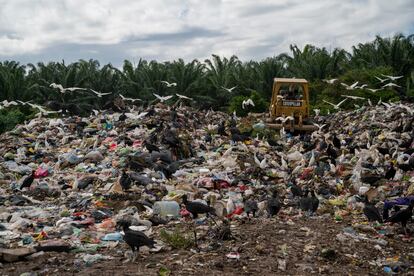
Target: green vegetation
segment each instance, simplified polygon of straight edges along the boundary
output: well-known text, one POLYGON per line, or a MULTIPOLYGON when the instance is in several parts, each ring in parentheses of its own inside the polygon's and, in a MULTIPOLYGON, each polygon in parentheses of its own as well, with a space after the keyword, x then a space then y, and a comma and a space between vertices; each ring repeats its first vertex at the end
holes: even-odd
POLYGON ((177 227, 171 232, 164 229, 161 230, 160 235, 161 239, 173 248, 178 249, 185 249, 190 247, 194 245, 194 239, 190 237, 188 237, 185 231, 183 231, 178 227, 177 227))
MULTIPOLYGON (((258 61, 243 62, 235 56, 228 58, 215 55, 203 62, 196 60, 186 63, 181 59, 170 62, 163 62, 140 60, 135 65, 126 60, 120 70, 109 64, 102 66, 95 60, 82 60, 69 64, 62 62, 54 62, 22 65, 14 61, 0 61, 0 100, 22 100, 40 104, 54 110, 68 110, 71 114, 89 115, 92 109, 101 109, 113 106, 114 99, 120 94, 129 97, 143 99, 147 104, 155 99, 152 93, 163 95, 178 93, 194 98, 193 105, 200 108, 210 108, 226 111, 236 111, 238 115, 265 111, 270 100, 273 81, 273 77, 288 77, 305 78, 310 82, 311 104, 325 112, 330 108, 323 100, 338 103, 343 94, 368 97, 374 102, 380 99, 384 101, 401 99, 410 100, 414 95, 414 35, 406 36, 399 34, 391 38, 376 37, 374 41, 355 45, 350 52, 341 49, 328 50, 307 44, 302 50, 293 44, 290 48, 290 53, 285 53, 258 61), (394 82, 402 88, 390 88, 375 92, 365 89, 348 91, 340 83, 352 84, 357 81, 368 85, 368 88, 380 88, 383 84, 374 76, 389 75, 400 75, 404 76, 394 82), (79 87, 88 88, 101 92, 112 92, 111 95, 98 98, 92 93, 84 91, 70 92, 63 94, 50 87, 51 82, 60 84, 64 87, 79 87), (241 102, 250 97, 255 103, 256 107, 241 108, 241 102), (168 87, 160 81, 177 82, 177 87, 168 87), (322 80, 331 78, 340 79, 334 84, 328 84, 322 80), (232 87, 237 86, 231 94, 221 87, 232 87)), ((15 124, 23 120, 21 113, 27 116, 33 111, 22 111, 21 107, 4 109, 0 115, 6 118, 1 120, 0 131, 10 129, 15 124)), ((354 103, 362 105, 362 102, 347 101, 342 108, 354 108, 354 103)))

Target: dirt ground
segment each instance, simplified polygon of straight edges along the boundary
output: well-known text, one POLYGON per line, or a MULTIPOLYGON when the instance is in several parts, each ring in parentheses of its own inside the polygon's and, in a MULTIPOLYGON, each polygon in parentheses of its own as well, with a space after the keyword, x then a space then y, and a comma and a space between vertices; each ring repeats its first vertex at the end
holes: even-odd
MULTIPOLYGON (((321 216, 306 218, 290 218, 281 216, 272 219, 262 218, 233 222, 232 233, 234 239, 226 241, 219 247, 208 250, 204 248, 198 253, 194 248, 185 250, 179 249, 163 250, 157 253, 141 253, 135 262, 126 262, 124 252, 130 249, 123 243, 112 249, 105 249, 95 253, 112 256, 113 260, 102 260, 89 266, 79 265, 74 253, 47 253, 35 259, 3 264, 1 270, 1 275, 19 275, 25 272, 35 272, 39 275, 173 275, 195 275, 203 273, 210 275, 257 275, 261 273, 268 275, 307 275, 314 274, 337 275, 385 275, 383 268, 383 262, 392 258, 409 264, 400 274, 409 275, 414 275, 414 243, 412 239, 405 240, 402 235, 394 234, 380 237, 389 243, 380 245, 372 241, 379 238, 376 232, 365 232, 367 239, 359 241, 352 238, 342 240, 336 235, 344 233, 343 228, 351 226, 351 220, 335 223, 331 217, 321 216), (239 252, 240 259, 232 259, 225 256, 231 252, 239 252), (163 270, 168 271, 160 274, 163 270)), ((397 226, 392 230, 397 231, 397 226)), ((201 244, 208 241, 200 241, 201 244)))

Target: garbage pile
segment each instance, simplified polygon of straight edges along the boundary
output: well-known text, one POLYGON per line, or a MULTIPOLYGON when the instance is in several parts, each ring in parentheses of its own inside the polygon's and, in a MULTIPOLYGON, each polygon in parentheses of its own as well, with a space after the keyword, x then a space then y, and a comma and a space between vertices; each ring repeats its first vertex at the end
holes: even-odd
MULTIPOLYGON (((120 113, 102 111, 92 117, 36 118, 0 136, 0 262, 25 261, 48 252, 67 252, 74 255, 79 267, 89 266, 96 262, 113 259, 109 250, 121 250, 126 260, 136 260, 139 253, 146 248, 153 254, 183 248, 197 252, 209 252, 220 249, 226 240, 235 239, 246 221, 259 225, 263 222, 282 221, 287 225, 293 225, 299 220, 317 220, 335 223, 347 222, 342 232, 330 237, 343 244, 368 240, 379 250, 384 250, 390 239, 412 243, 410 236, 410 222, 414 197, 413 104, 385 103, 348 112, 341 111, 331 115, 315 117, 319 130, 309 134, 293 135, 286 130, 276 131, 267 128, 263 122, 215 111, 197 111, 187 107, 171 107, 161 104, 120 113)), ((392 265, 383 255, 372 260, 371 265, 390 273, 406 270, 414 265, 409 258, 392 265)), ((237 260, 241 257, 237 249, 231 248, 224 255, 228 259, 237 260)), ((282 272, 290 266, 288 259, 279 257, 277 264, 282 272)), ((328 260, 336 253, 324 249, 319 255, 328 260)), ((306 250, 312 251, 314 247, 308 246, 306 250)))

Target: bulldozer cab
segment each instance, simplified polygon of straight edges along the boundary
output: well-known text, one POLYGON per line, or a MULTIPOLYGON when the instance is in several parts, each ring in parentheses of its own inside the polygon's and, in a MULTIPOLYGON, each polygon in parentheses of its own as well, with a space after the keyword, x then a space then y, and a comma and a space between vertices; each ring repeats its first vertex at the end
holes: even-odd
POLYGON ((315 127, 309 123, 309 88, 308 81, 304 79, 286 78, 274 78, 271 102, 269 110, 271 119, 275 124, 271 125, 274 128, 280 128, 284 127, 289 130, 293 131, 297 130, 310 131, 314 131, 315 127), (278 120, 280 124, 276 124, 278 120), (284 118, 290 118, 285 120, 284 118))

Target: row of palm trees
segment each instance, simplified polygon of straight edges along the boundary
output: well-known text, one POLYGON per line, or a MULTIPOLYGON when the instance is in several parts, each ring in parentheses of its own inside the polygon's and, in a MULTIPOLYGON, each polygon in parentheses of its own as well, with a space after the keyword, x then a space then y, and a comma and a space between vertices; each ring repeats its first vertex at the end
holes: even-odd
MULTIPOLYGON (((79 112, 107 107, 119 93, 128 97, 140 98, 146 101, 152 101, 154 97, 152 93, 163 95, 178 93, 195 98, 194 104, 201 108, 212 107, 218 109, 227 107, 234 96, 249 96, 253 90, 265 99, 269 101, 274 77, 290 77, 305 78, 311 81, 312 100, 316 103, 321 101, 321 97, 328 97, 332 88, 320 81, 327 78, 339 78, 343 81, 366 81, 370 87, 377 85, 375 75, 380 73, 405 76, 397 81, 400 87, 398 96, 406 96, 413 92, 414 78, 414 36, 398 34, 390 38, 383 38, 378 35, 374 41, 355 45, 349 53, 341 48, 332 51, 307 44, 302 50, 295 45, 290 45, 290 53, 285 53, 259 61, 251 61, 243 62, 235 56, 228 58, 215 55, 203 62, 196 60, 185 62, 181 59, 170 62, 163 62, 140 60, 135 64, 125 59, 122 70, 109 64, 103 66, 96 60, 80 60, 74 63, 56 62, 23 65, 13 61, 0 61, 0 100, 27 100, 46 105, 51 102, 77 106, 79 112), (90 93, 77 92, 62 94, 50 87, 50 83, 57 83, 65 87, 83 87, 102 92, 113 92, 110 96, 99 98, 90 93), (177 87, 168 88, 161 81, 177 82, 177 87), (237 86, 233 93, 226 92, 222 87, 232 87, 237 86)), ((342 88, 338 85, 337 90, 342 88)))

